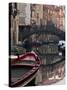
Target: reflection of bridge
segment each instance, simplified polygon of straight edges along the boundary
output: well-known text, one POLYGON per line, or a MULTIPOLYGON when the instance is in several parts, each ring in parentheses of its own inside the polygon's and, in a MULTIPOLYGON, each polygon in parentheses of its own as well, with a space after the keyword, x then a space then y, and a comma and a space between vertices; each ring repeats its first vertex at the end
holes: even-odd
POLYGON ((29 82, 33 80, 35 77, 40 65, 40 61, 37 55, 33 53, 28 53, 24 55, 23 55, 18 58, 11 60, 11 81, 10 79, 11 83, 10 81, 10 86, 14 87, 15 86, 24 86, 28 84, 29 84, 29 82), (31 61, 30 63, 28 62, 31 61), (31 58, 32 58, 32 59, 31 60, 31 58))

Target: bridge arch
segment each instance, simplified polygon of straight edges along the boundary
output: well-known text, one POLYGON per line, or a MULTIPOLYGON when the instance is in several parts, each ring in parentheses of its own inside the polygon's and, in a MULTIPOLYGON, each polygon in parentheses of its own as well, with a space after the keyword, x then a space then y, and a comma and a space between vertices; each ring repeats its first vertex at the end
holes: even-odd
POLYGON ((44 26, 39 27, 41 26, 35 26, 35 28, 30 29, 30 28, 25 30, 25 32, 23 29, 23 35, 22 36, 23 40, 31 36, 31 35, 38 34, 49 34, 50 33, 59 37, 61 41, 62 40, 65 40, 65 32, 64 31, 59 29, 55 27, 52 29, 49 28, 49 29, 44 26))

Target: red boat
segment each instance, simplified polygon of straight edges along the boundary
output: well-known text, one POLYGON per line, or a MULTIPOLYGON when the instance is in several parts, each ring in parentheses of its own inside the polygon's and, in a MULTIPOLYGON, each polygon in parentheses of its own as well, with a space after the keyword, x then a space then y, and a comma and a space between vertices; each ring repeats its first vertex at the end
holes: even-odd
POLYGON ((13 87, 20 86, 24 86, 28 85, 31 81, 35 79, 37 72, 40 66, 40 60, 38 56, 34 53, 33 52, 29 52, 23 55, 20 55, 20 56, 16 58, 12 58, 11 61, 10 72, 11 70, 10 75, 10 86, 13 87))

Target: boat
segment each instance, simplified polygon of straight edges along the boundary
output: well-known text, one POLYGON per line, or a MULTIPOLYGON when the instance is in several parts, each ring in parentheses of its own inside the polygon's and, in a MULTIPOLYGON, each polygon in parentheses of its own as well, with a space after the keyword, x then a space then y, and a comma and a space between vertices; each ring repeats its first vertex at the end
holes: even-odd
POLYGON ((36 53, 30 52, 28 52, 22 55, 19 55, 19 57, 15 57, 10 59, 11 60, 10 67, 10 79, 9 77, 10 81, 10 85, 8 86, 13 87, 21 86, 25 86, 29 85, 30 82, 35 81, 35 78, 38 70, 40 66, 40 60, 38 56, 37 57, 36 53))

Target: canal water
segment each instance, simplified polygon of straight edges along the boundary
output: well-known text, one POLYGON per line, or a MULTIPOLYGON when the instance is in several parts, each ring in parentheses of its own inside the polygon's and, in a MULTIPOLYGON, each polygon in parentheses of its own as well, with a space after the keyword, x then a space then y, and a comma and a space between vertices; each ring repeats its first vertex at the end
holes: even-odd
POLYGON ((58 81, 63 79, 65 76, 65 61, 63 61, 59 63, 52 66, 47 65, 49 66, 41 65, 41 66, 37 73, 35 84, 37 85, 49 85, 49 81, 51 84, 58 82, 58 81), (45 83, 46 83, 47 84, 45 84, 45 83))

